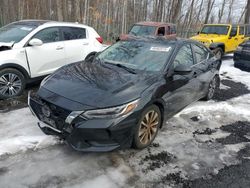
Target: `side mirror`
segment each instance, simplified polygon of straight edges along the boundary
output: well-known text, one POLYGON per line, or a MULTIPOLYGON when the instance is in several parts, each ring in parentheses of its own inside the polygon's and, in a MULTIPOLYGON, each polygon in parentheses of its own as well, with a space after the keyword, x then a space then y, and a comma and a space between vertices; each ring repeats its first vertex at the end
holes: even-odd
POLYGON ((190 66, 182 65, 177 65, 174 70, 175 73, 181 75, 190 74, 188 73, 192 72, 192 68, 191 70, 190 66))
POLYGON ((29 43, 30 46, 39 46, 43 45, 43 43, 40 39, 34 38, 30 40, 29 43))
POLYGON ((200 33, 200 31, 198 31, 197 34, 198 36, 200 33))

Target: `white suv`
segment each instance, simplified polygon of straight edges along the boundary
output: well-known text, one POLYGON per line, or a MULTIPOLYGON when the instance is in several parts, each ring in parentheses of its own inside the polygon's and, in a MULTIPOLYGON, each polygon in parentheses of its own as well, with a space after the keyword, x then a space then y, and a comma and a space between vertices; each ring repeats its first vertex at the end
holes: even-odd
POLYGON ((0 99, 9 98, 21 94, 27 83, 43 77, 53 72, 60 67, 67 64, 83 60, 104 49, 102 42, 103 40, 93 28, 85 25, 74 23, 68 23, 51 21, 37 20, 25 20, 23 21, 15 22, 0 28, 0 99))

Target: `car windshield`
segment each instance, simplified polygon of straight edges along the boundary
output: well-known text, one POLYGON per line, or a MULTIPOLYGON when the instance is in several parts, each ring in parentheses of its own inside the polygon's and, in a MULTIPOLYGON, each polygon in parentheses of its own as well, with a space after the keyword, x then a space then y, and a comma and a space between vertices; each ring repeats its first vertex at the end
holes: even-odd
POLYGON ((156 27, 152 26, 136 25, 134 25, 131 29, 129 33, 130 34, 137 36, 154 35, 156 30, 156 27))
POLYGON ((99 54, 97 58, 101 61, 105 63, 110 63, 136 70, 153 71, 159 71, 163 68, 172 52, 173 48, 173 44, 168 44, 156 43, 141 41, 121 41, 117 43, 116 43, 104 51, 100 54, 99 54))
POLYGON ((210 26, 206 25, 208 26, 204 26, 200 33, 205 34, 213 34, 226 35, 228 34, 229 26, 222 26, 208 25, 210 26))
POLYGON ((20 41, 26 36, 33 30, 37 27, 35 26, 26 25, 20 24, 10 24, 4 27, 0 28, 0 42, 14 42, 16 43, 20 41))

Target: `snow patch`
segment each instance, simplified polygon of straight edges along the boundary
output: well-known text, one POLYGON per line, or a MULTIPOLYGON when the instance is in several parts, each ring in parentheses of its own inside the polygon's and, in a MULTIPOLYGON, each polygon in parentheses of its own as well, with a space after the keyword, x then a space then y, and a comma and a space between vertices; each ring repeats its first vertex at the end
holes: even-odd
POLYGON ((20 152, 24 152, 29 149, 33 149, 33 150, 42 148, 57 144, 60 142, 56 137, 50 136, 45 135, 40 129, 37 125, 37 120, 31 113, 28 108, 23 108, 23 109, 12 111, 8 113, 0 113, 0 156, 7 154, 12 154, 20 152))

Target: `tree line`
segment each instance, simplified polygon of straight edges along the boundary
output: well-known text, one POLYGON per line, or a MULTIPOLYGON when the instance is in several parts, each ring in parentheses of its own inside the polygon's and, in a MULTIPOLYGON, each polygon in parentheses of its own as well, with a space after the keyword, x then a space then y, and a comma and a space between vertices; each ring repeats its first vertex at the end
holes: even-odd
POLYGON ((64 21, 84 23, 93 27, 107 40, 111 40, 121 33, 126 33, 132 25, 134 23, 140 21, 156 21, 176 23, 178 30, 178 34, 183 37, 188 37, 194 33, 205 23, 249 23, 250 11, 250 0, 242 0, 240 1, 234 0, 153 0, 0 0, 0 25, 4 25, 17 20, 28 19, 40 19, 64 21))

